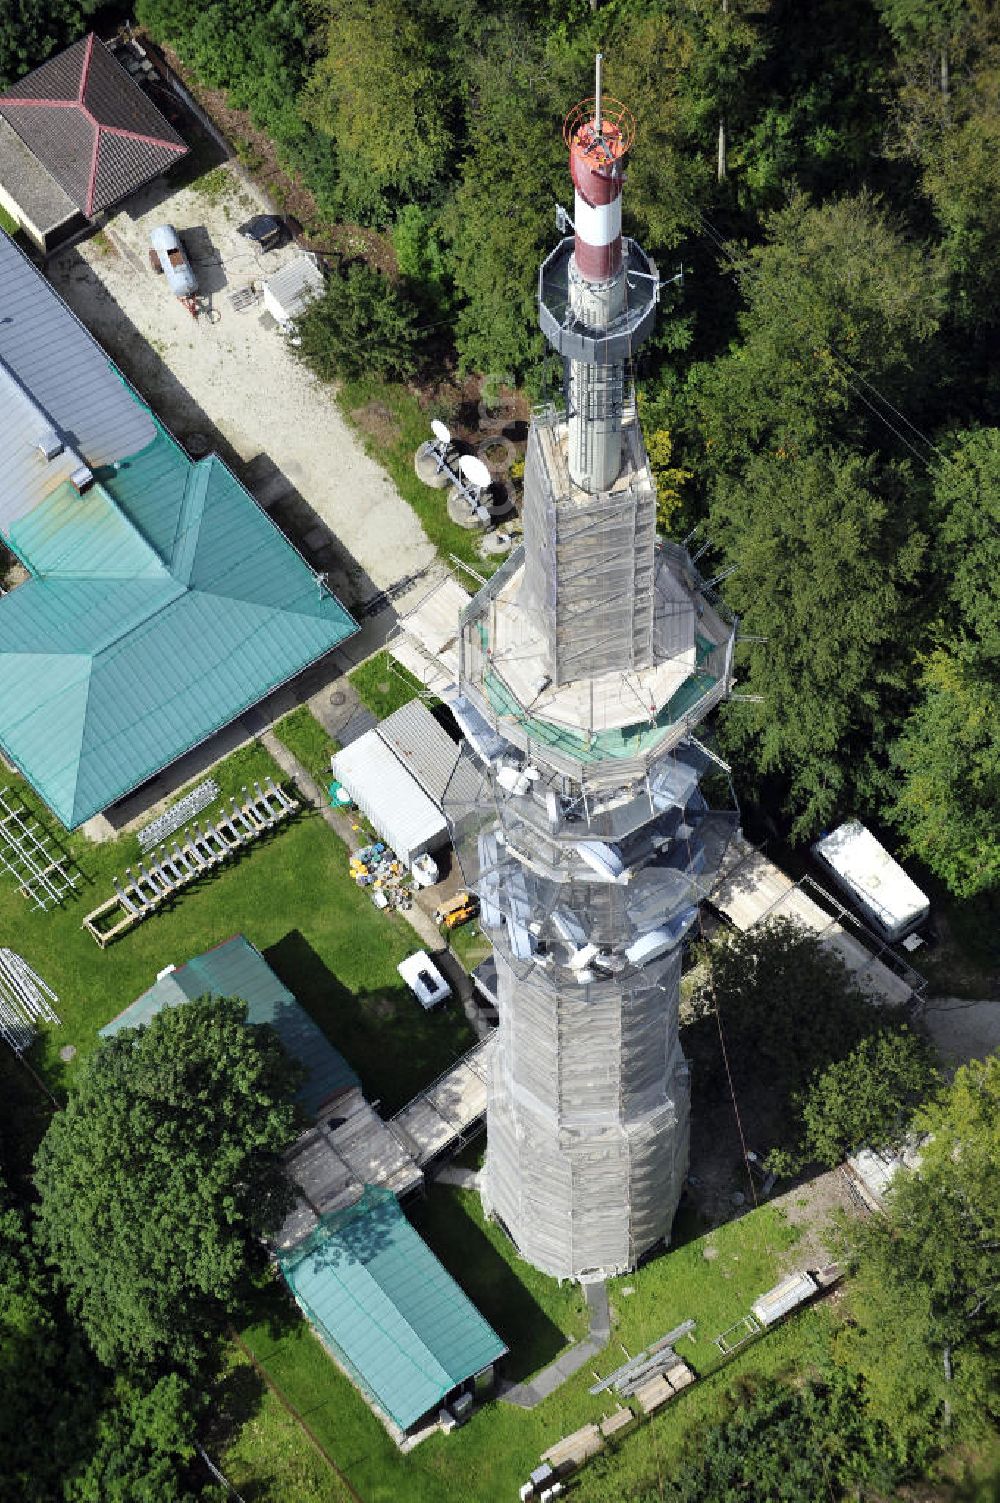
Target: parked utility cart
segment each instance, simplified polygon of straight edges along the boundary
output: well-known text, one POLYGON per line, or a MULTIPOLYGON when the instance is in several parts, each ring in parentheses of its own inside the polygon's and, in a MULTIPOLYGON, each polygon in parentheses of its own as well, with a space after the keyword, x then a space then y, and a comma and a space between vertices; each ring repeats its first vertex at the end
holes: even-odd
POLYGON ((420 950, 409 956, 397 966, 397 971, 426 1011, 432 1010, 450 997, 452 990, 426 951, 420 950))

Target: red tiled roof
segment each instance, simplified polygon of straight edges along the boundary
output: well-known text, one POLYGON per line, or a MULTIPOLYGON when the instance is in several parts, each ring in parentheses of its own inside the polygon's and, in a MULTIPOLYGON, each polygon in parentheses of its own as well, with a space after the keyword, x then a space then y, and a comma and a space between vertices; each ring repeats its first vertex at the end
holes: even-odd
POLYGON ((84 214, 91 218, 115 204, 160 173, 188 150, 184 142, 138 85, 92 33, 27 75, 0 97, 0 112, 32 153, 84 214))

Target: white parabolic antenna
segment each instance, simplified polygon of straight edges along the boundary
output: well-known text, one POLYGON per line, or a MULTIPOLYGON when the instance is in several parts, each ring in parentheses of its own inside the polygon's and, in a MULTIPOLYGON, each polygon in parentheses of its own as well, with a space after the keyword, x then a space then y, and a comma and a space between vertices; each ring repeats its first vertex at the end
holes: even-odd
POLYGON ((435 418, 431 422, 431 427, 433 435, 440 442, 445 445, 451 444, 451 434, 449 428, 440 420, 435 418))
POLYGON ((474 455, 466 455, 460 459, 460 470, 465 479, 473 486, 479 489, 488 488, 492 482, 492 478, 489 468, 481 459, 474 455))

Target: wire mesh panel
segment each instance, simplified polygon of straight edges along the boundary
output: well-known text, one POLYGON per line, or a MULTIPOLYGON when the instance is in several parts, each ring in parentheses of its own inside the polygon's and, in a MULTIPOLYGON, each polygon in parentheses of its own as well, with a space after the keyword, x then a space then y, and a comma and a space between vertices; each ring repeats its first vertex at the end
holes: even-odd
POLYGON ((69 897, 80 875, 68 869, 68 857, 52 850, 52 837, 43 830, 36 818, 23 802, 3 789, 0 793, 0 867, 14 877, 22 893, 37 908, 42 910, 59 905, 69 897))

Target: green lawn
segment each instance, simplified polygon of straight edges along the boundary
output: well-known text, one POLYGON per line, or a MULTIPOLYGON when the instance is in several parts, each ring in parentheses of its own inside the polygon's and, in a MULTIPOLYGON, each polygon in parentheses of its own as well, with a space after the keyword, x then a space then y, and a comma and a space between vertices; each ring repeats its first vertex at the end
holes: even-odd
POLYGON ((299 1425, 259 1377, 250 1362, 234 1346, 227 1354, 226 1369, 213 1394, 211 1430, 206 1438, 206 1448, 233 1487, 248 1501, 259 1503, 350 1503, 350 1493, 329 1465, 311 1445, 299 1425))
MULTIPOLYGON (((370 1099, 380 1099, 386 1112, 399 1107, 475 1041, 468 1024, 457 1008, 428 1014, 416 1005, 396 973, 396 964, 416 945, 412 931, 400 917, 379 913, 347 874, 344 847, 316 811, 304 810, 217 873, 194 884, 165 907, 102 952, 81 925, 83 915, 111 892, 111 878, 139 855, 135 836, 96 847, 77 834, 64 840, 85 878, 81 893, 59 910, 33 911, 8 876, 0 874, 0 932, 58 993, 62 1027, 46 1029, 32 1050, 32 1060, 55 1090, 64 1087, 79 1063, 96 1046, 97 1030, 152 984, 158 972, 241 932, 263 951, 276 972, 314 1016, 359 1073, 370 1099), (61 1062, 58 1051, 69 1043, 79 1051, 73 1063, 61 1062)), ((252 744, 212 771, 224 791, 237 791, 249 778, 281 774, 263 749, 252 744)), ((25 788, 25 796, 54 833, 54 819, 25 788)))
POLYGON ((388 470, 398 490, 417 515, 429 539, 443 557, 453 555, 471 565, 480 575, 489 576, 501 561, 482 560, 478 552, 478 533, 459 527, 449 519, 447 512, 447 490, 430 488, 417 478, 414 468, 414 457, 419 447, 431 438, 430 419, 443 414, 434 410, 425 411, 416 397, 403 385, 382 382, 372 377, 343 383, 338 393, 338 401, 346 417, 359 432, 367 452, 388 470))
MULTIPOLYGON (((472 1043, 471 1031, 457 1011, 425 1015, 396 977, 395 964, 414 944, 403 920, 376 911, 347 875, 342 845, 315 811, 308 810, 102 953, 79 924, 83 913, 110 890, 110 877, 138 854, 134 836, 97 848, 76 835, 64 841, 86 878, 85 888, 62 911, 33 912, 9 879, 0 879, 0 930, 59 992, 63 1026, 44 1032, 31 1058, 55 1090, 63 1087, 96 1042, 96 1030, 151 984, 158 970, 243 931, 359 1071, 369 1095, 391 1112, 472 1043), (62 1062, 57 1051, 68 1042, 77 1046, 77 1060, 62 1062)), ((593 1376, 585 1370, 533 1412, 490 1403, 453 1437, 435 1436, 404 1458, 310 1332, 281 1284, 263 1293, 243 1335, 367 1503, 485 1503, 512 1495, 546 1447, 562 1434, 610 1410, 612 1402, 586 1393, 593 1376)), ((594 1364, 603 1373, 623 1360, 621 1342, 631 1353, 690 1315, 698 1321, 696 1341, 680 1348, 706 1380, 622 1445, 609 1480, 592 1471, 581 1479, 580 1499, 620 1497, 655 1471, 656 1458, 678 1451, 691 1420, 714 1413, 736 1372, 772 1372, 806 1363, 828 1340, 828 1309, 812 1311, 748 1349, 722 1374, 713 1342, 785 1268, 795 1236, 774 1208, 767 1207, 704 1236, 684 1240, 669 1254, 610 1287, 615 1329, 610 1348, 594 1364)), ((550 1361, 587 1323, 579 1289, 560 1286, 521 1263, 499 1228, 484 1224, 478 1199, 470 1193, 434 1186, 412 1212, 416 1226, 511 1347, 507 1374, 520 1379, 550 1361)), ((235 1404, 235 1436, 224 1445, 223 1463, 244 1495, 265 1503, 298 1503, 298 1499, 339 1500, 336 1479, 270 1393, 255 1392, 251 1375, 228 1373, 220 1383, 220 1402, 235 1404)), ((276 771, 263 749, 253 744, 224 762, 214 773, 226 792, 276 771)), ((0 1080, 31 1100, 29 1077, 8 1060, 0 1080)), ((54 833, 52 816, 38 812, 54 833)))
POLYGON ((1 204, 0 207, 0 229, 6 232, 9 236, 13 237, 20 231, 20 225, 1 204))
POLYGON ((285 716, 273 726, 274 732, 287 749, 297 758, 324 791, 331 779, 330 759, 340 748, 340 743, 328 734, 307 706, 301 705, 285 716))
POLYGON ((388 651, 382 650, 359 665, 348 676, 362 703, 379 719, 383 719, 419 695, 422 687, 416 678, 390 655, 388 651))
MULTIPOLYGON (((692 1424, 718 1413, 735 1378, 797 1370, 820 1359, 829 1346, 831 1315, 828 1305, 813 1308, 743 1351, 723 1371, 712 1340, 785 1270, 796 1235, 773 1207, 765 1207, 707 1235, 694 1238, 610 1288, 615 1327, 610 1345, 593 1365, 602 1374, 624 1361, 621 1342, 631 1354, 687 1317, 697 1320, 696 1341, 682 1341, 679 1350, 704 1379, 653 1421, 626 1438, 607 1464, 580 1476, 578 1497, 597 1503, 630 1496, 637 1486, 653 1478, 664 1456, 679 1454, 692 1424)), ((284 1295, 275 1289, 263 1299, 258 1317, 242 1334, 367 1503, 489 1503, 514 1496, 545 1447, 578 1426, 612 1411, 616 1400, 587 1393, 594 1376, 585 1369, 532 1412, 495 1402, 479 1410, 468 1424, 450 1437, 434 1435, 408 1456, 401 1456, 358 1394, 339 1373, 284 1295)), ((557 1356, 565 1336, 586 1329, 582 1300, 577 1288, 563 1287, 522 1264, 499 1229, 485 1225, 474 1194, 432 1186, 425 1201, 410 1208, 414 1224, 513 1350, 506 1369, 516 1379, 557 1356)))
POLYGON ((441 925, 442 937, 456 956, 466 971, 470 972, 491 953, 491 944, 481 930, 478 920, 473 920, 449 932, 441 925))

